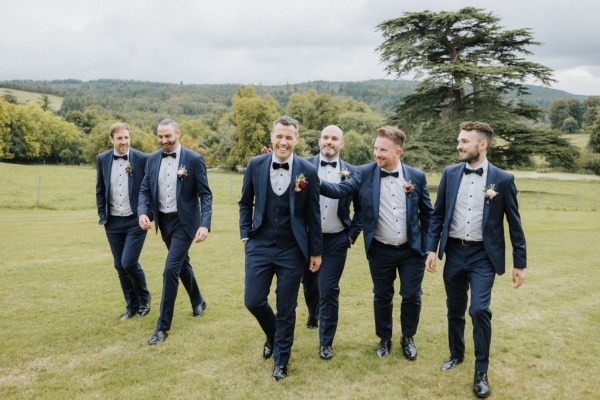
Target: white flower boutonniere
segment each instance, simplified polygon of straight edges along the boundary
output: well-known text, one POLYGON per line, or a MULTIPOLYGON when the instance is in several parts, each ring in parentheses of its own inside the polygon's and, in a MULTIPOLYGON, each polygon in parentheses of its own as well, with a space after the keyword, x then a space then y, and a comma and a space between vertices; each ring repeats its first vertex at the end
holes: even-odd
POLYGON ((294 189, 295 192, 299 192, 306 187, 308 183, 304 174, 303 172, 296 177, 294 189))
POLYGON ((181 165, 178 170, 177 173, 178 178, 183 181, 187 177, 188 173, 187 170, 184 165, 181 165))
POLYGON ((125 172, 130 176, 134 175, 133 174, 133 169, 130 163, 128 161, 125 169, 125 172))
POLYGON ((486 203, 488 204, 495 198, 498 193, 495 189, 495 184, 491 184, 484 187, 483 191, 486 203))
POLYGON ((348 169, 344 169, 339 172, 339 173, 341 180, 341 181, 345 181, 345 180, 349 179, 350 175, 350 171, 348 169))
POLYGON ((415 185, 410 181, 405 181, 404 184, 404 189, 407 196, 410 196, 412 193, 415 187, 415 185))

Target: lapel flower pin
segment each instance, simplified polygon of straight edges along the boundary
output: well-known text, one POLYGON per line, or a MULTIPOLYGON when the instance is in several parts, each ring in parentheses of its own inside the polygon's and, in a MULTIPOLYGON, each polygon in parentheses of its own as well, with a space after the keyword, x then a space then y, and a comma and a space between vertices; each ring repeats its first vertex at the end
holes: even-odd
POLYGON ((494 198, 495 198, 498 193, 495 189, 495 184, 492 184, 485 186, 483 190, 485 200, 488 205, 494 198))
POLYGON ((349 170, 345 168, 346 169, 341 170, 339 173, 340 176, 342 181, 348 180, 350 176, 350 172, 349 170))
POLYGON ((127 162, 126 169, 125 167, 125 172, 130 176, 134 175, 133 174, 133 169, 130 163, 131 162, 127 162))
POLYGON ((415 187, 415 185, 410 181, 405 181, 404 184, 404 189, 407 196, 410 196, 415 187))
POLYGON ((303 172, 296 177, 294 189, 295 192, 299 192, 304 189, 307 185, 308 183, 304 174, 303 172))
POLYGON ((178 178, 182 181, 187 177, 188 173, 186 167, 183 165, 181 165, 178 170, 177 173, 178 178))

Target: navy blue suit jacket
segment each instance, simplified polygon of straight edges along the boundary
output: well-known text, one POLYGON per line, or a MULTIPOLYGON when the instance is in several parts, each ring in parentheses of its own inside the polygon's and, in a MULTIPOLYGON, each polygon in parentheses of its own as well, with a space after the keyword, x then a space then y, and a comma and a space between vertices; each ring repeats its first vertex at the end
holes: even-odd
MULTIPOLYGON (((177 178, 176 196, 179 219, 189 237, 193 239, 199 227, 205 227, 210 230, 212 213, 212 193, 208 184, 207 173, 204 160, 202 156, 182 146, 178 164, 186 168, 188 176, 184 179, 177 178)), ((158 231, 157 215, 159 211, 158 206, 158 181, 160 166, 162 158, 162 149, 149 155, 140 191, 138 210, 140 215, 147 215, 151 220, 155 220, 155 227, 158 231)))
MULTIPOLYGON (((101 154, 97 158, 97 171, 96 194, 96 200, 99 218, 99 224, 103 225, 107 223, 110 217, 110 182, 114 150, 112 149, 101 154)), ((128 191, 130 203, 133 214, 137 216, 138 208, 138 198, 141 185, 144 175, 144 171, 148 155, 130 147, 128 161, 132 169, 132 175, 128 177, 128 191)))
MULTIPOLYGON (((362 213, 359 193, 355 193, 353 197, 350 196, 339 199, 337 215, 344 227, 347 234, 352 240, 353 244, 356 241, 362 230, 362 213), (350 220, 350 204, 353 203, 353 216, 350 220)), ((356 174, 357 168, 341 159, 339 159, 340 165, 340 171, 347 170, 351 175, 356 174)), ((320 155, 316 155, 305 159, 312 163, 318 170, 320 161, 320 155)))
MULTIPOLYGON (((372 244, 378 223, 380 198, 380 169, 375 162, 358 166, 358 173, 353 175, 350 179, 337 185, 321 181, 321 194, 333 198, 340 198, 358 193, 361 200, 365 249, 367 254, 372 244)), ((408 240, 409 246, 417 253, 424 255, 427 235, 432 208, 425 175, 422 171, 408 166, 402 162, 402 168, 404 179, 415 185, 410 195, 406 195, 406 216, 408 240)))
MULTIPOLYGON (((486 187, 494 183, 497 194, 493 200, 484 204, 483 219, 483 239, 485 250, 493 265, 497 274, 502 275, 505 271, 505 255, 504 216, 506 216, 509 228, 510 239, 512 244, 514 267, 519 268, 526 268, 526 245, 525 238, 522 228, 518 208, 516 187, 514 183, 514 176, 488 163, 486 187)), ((440 183, 434 210, 431 220, 428 238, 427 251, 435 252, 439 242, 439 259, 443 256, 446 246, 457 195, 466 164, 460 163, 445 168, 440 183)))
MULTIPOLYGON (((294 237, 298 245, 307 261, 313 256, 322 256, 322 233, 320 219, 319 188, 319 181, 316 169, 311 163, 295 155, 291 171, 291 180, 289 189, 291 224, 294 237), (294 190, 296 178, 301 173, 305 175, 307 186, 298 192, 294 190)), ((252 238, 260 228, 264 217, 267 198, 270 187, 270 172, 272 160, 271 153, 253 157, 249 162, 244 174, 241 199, 238 204, 240 217, 239 222, 241 239, 252 238)))

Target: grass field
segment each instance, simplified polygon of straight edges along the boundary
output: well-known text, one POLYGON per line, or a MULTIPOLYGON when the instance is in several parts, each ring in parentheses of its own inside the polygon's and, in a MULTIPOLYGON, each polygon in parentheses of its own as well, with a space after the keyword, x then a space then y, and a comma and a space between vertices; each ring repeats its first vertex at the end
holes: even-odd
MULTIPOLYGON (((0 88, 0 97, 4 96, 5 94, 9 93, 13 95, 17 98, 19 104, 26 103, 26 102, 39 103, 40 99, 43 94, 39 93, 24 91, 14 89, 0 88)), ((54 112, 59 111, 62 105, 63 98, 58 96, 52 95, 48 95, 50 102, 51 107, 54 112)))
MULTIPOLYGON (((445 299, 441 272, 425 275, 422 317, 416 341, 419 351, 419 360, 410 363, 401 356, 399 324, 396 316, 393 353, 384 360, 376 358, 372 302, 372 287, 361 239, 351 251, 341 285, 340 322, 334 345, 335 358, 327 363, 318 358, 318 332, 305 330, 306 310, 300 295, 295 341, 287 380, 277 383, 271 381, 272 361, 264 361, 260 355, 264 338, 257 323, 243 305, 243 251, 238 236, 238 201, 242 176, 235 174, 211 173, 208 178, 214 194, 213 230, 207 242, 193 246, 190 256, 208 306, 205 316, 194 320, 185 291, 178 296, 171 334, 166 342, 153 348, 145 344, 157 321, 165 248, 159 236, 149 232, 141 259, 154 300, 151 315, 122 322, 117 319, 124 307, 103 228, 98 226, 94 200, 95 169, 91 167, 25 166, 0 163, 0 241, 2 248, 0 263, 0 319, 3 323, 0 344, 0 399, 204 399, 208 398, 257 399, 393 399, 471 399, 473 354, 469 320, 467 324, 467 352, 465 362, 451 373, 440 373, 439 367, 447 354, 445 299), (40 208, 36 206, 38 177, 41 176, 40 208)), ((594 249, 600 238, 600 212, 590 208, 568 211, 526 206, 521 212, 527 238, 529 267, 524 287, 514 291, 508 274, 497 278, 492 303, 494 332, 489 370, 493 399, 566 399, 597 398, 600 394, 598 387, 600 343, 595 337, 600 327, 600 270, 594 249)), ((518 178, 519 189, 586 193, 592 198, 600 196, 600 182, 518 178)), ((432 185, 438 185, 436 176, 427 177, 432 185)))

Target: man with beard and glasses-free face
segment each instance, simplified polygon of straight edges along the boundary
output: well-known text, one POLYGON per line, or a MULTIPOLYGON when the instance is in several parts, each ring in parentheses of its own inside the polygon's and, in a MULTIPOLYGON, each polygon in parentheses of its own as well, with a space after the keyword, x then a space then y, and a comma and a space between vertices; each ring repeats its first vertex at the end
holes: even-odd
POLYGON ((421 171, 400 162, 406 134, 398 128, 393 126, 386 126, 377 130, 377 136, 374 147, 375 162, 359 166, 358 172, 349 179, 336 185, 321 180, 321 194, 333 198, 359 194, 361 205, 365 247, 374 289, 374 309, 376 333, 380 340, 376 353, 381 358, 389 355, 392 343, 394 285, 397 274, 400 280, 400 294, 402 298, 400 310, 400 318, 402 333, 401 345, 404 357, 411 361, 417 358, 417 349, 413 338, 417 331, 420 316, 422 292, 421 288, 425 267, 425 241, 432 209, 425 174, 421 171))
POLYGON ((239 202, 240 226, 240 236, 245 246, 245 285, 244 304, 257 320, 266 337, 263 349, 263 359, 274 358, 273 379, 277 381, 285 379, 288 373, 287 367, 293 343, 298 292, 303 273, 306 268, 313 272, 318 271, 321 264, 322 244, 319 198, 319 182, 316 168, 310 163, 295 155, 293 151, 299 140, 297 121, 287 116, 282 116, 275 121, 270 135, 274 152, 254 157, 250 160, 244 174, 241 198, 239 202), (276 315, 267 301, 273 276, 276 276, 276 315))
POLYGON ((100 225, 104 225, 126 304, 126 311, 119 319, 124 320, 132 318, 136 315, 143 316, 147 315, 150 311, 151 296, 147 288, 145 274, 139 262, 140 256, 146 236, 146 231, 141 229, 138 224, 138 197, 146 163, 147 155, 130 147, 130 136, 129 127, 123 123, 114 123, 110 129, 109 138, 114 148, 99 155, 97 161, 96 199, 100 225))
POLYGON ((495 274, 502 275, 505 271, 504 217, 507 221, 513 252, 513 263, 512 279, 516 289, 524 283, 526 262, 526 244, 519 214, 514 176, 492 165, 487 159, 487 152, 492 140, 493 129, 485 122, 463 122, 460 126, 457 149, 462 162, 445 168, 440 183, 428 234, 426 267, 429 272, 436 272, 436 251, 439 243, 439 258, 446 256, 443 274, 446 296, 450 357, 441 365, 442 372, 451 370, 463 361, 465 351, 464 332, 469 288, 471 292, 471 303, 469 310, 473 325, 473 336, 475 351, 475 369, 473 391, 477 397, 486 398, 490 393, 488 378, 489 351, 492 333, 490 303, 495 274))
POLYGON ((153 219, 156 229, 160 228, 161 236, 168 250, 163 276, 163 286, 159 317, 155 331, 148 341, 148 345, 155 345, 165 340, 171 327, 175 303, 180 279, 190 298, 194 318, 202 316, 207 304, 200 292, 188 253, 192 242, 200 243, 206 240, 210 230, 212 211, 212 194, 208 184, 206 167, 202 156, 180 145, 179 140, 181 132, 174 120, 166 119, 159 123, 157 130, 158 140, 162 149, 150 155, 146 167, 144 179, 141 186, 139 201, 139 226, 145 230, 151 229, 153 219))
MULTIPOLYGON (((340 285, 339 284, 344 269, 348 249, 356 240, 362 230, 362 216, 359 197, 356 193, 353 197, 345 197, 339 200, 320 196, 321 225, 323 234, 323 256, 320 270, 314 273, 306 268, 303 278, 304 297, 309 311, 309 318, 306 326, 310 329, 319 328, 320 358, 326 360, 333 358, 333 351, 332 346, 338 323, 340 285), (350 220, 350 203, 352 203, 354 214, 350 220)), ((338 126, 330 125, 322 130, 319 140, 320 154, 307 158, 317 169, 320 180, 335 183, 347 180, 351 175, 356 173, 356 168, 340 158, 340 151, 344 148, 343 132, 338 126)))

